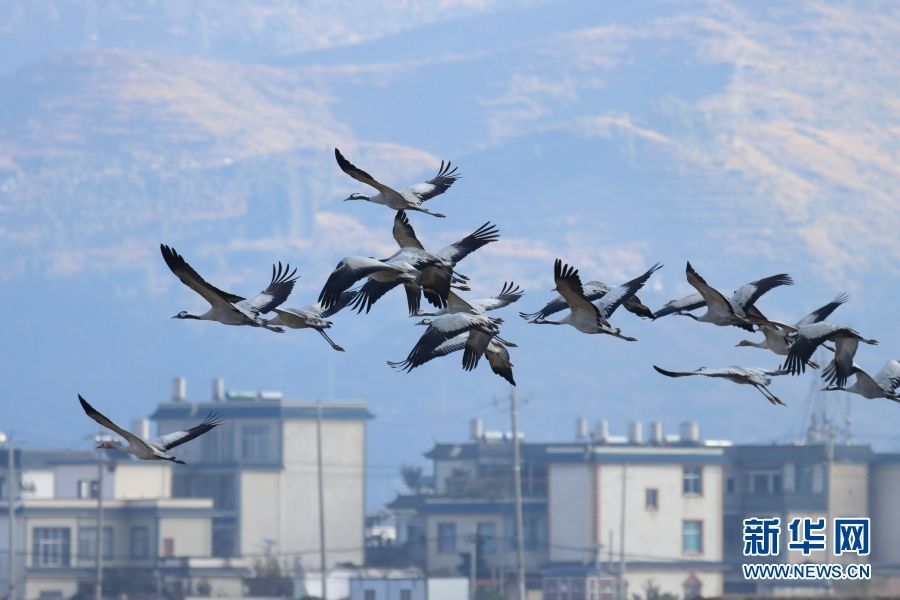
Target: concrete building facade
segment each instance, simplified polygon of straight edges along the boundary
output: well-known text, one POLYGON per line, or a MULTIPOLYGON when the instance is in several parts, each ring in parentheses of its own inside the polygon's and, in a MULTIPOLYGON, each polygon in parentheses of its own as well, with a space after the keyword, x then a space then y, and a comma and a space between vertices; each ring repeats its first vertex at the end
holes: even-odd
MULTIPOLYGON (((542 589, 541 571, 561 565, 594 565, 594 571, 619 576, 625 563, 623 581, 630 592, 640 592, 650 587, 682 597, 715 596, 723 590, 722 511, 725 455, 723 446, 702 443, 696 437, 660 436, 650 444, 632 437, 589 439, 571 444, 522 443, 523 536, 529 588, 542 589), (622 546, 623 516, 625 541, 622 546)), ((479 580, 502 586, 512 577, 515 561, 515 527, 511 477, 512 441, 508 435, 484 433, 480 426, 472 426, 477 435, 467 444, 438 444, 425 455, 433 461, 434 488, 398 498, 388 506, 397 518, 397 542, 409 548, 408 556, 423 558, 418 564, 430 574, 461 573, 475 548, 479 580)), ((583 576, 581 581, 595 581, 600 594, 600 578, 583 576)))
MULTIPOLYGON (((161 434, 186 428, 212 411, 222 416, 223 424, 182 449, 181 456, 187 464, 172 473, 172 495, 177 498, 212 497, 214 505, 212 555, 220 557, 253 556, 267 550, 278 556, 295 556, 305 570, 319 570, 319 507, 317 489, 317 403, 284 399, 279 392, 225 393, 220 380, 215 380, 211 400, 190 402, 176 382, 173 400, 159 405, 151 417, 161 434)), ((331 540, 326 560, 331 567, 339 563, 363 564, 366 424, 372 416, 362 402, 331 402, 320 404, 326 540, 331 540)))
MULTIPOLYGON (((829 522, 838 517, 870 517, 879 503, 870 501, 870 482, 874 491, 880 489, 869 470, 880 464, 869 446, 813 444, 751 445, 735 446, 726 450, 728 462, 725 487, 724 554, 729 567, 726 579, 726 592, 752 594, 771 592, 772 585, 761 582, 745 581, 740 564, 755 562, 779 562, 784 563, 806 561, 855 563, 879 560, 879 549, 887 556, 891 554, 890 547, 880 546, 868 558, 851 555, 832 557, 832 536, 826 536, 826 550, 809 558, 787 549, 787 526, 795 518, 824 518, 829 522), (778 559, 745 557, 743 553, 743 519, 780 517, 784 534, 778 559)), ((880 517, 875 517, 879 527, 890 524, 891 516, 885 515, 883 524, 880 517)), ((889 468, 876 474, 889 477, 892 473, 889 468)))
MULTIPOLYGON (((22 491, 14 507, 14 597, 18 599, 64 599, 93 588, 96 580, 96 554, 99 544, 102 551, 107 594, 117 594, 122 585, 140 585, 136 580, 148 581, 151 588, 187 594, 200 582, 219 593, 242 592, 242 579, 250 571, 238 565, 224 565, 220 561, 192 568, 178 557, 210 557, 213 504, 210 499, 174 499, 169 495, 172 464, 131 460, 123 454, 104 456, 102 487, 99 483, 98 461, 94 453, 26 450, 17 452, 14 463, 22 491), (101 492, 103 497, 102 528, 98 537, 98 496, 101 492)), ((8 590, 9 530, 7 488, 4 484, 0 513, 0 538, 4 550, 0 586, 8 590)), ((4 469, 1 476, 5 485, 9 480, 9 473, 4 469)))
POLYGON ((722 447, 682 441, 649 445, 633 442, 621 444, 560 445, 546 447, 549 470, 549 563, 603 564, 607 572, 622 576, 629 594, 653 587, 680 597, 697 595, 716 596, 721 594, 724 568, 722 560, 722 498, 725 455, 722 447))

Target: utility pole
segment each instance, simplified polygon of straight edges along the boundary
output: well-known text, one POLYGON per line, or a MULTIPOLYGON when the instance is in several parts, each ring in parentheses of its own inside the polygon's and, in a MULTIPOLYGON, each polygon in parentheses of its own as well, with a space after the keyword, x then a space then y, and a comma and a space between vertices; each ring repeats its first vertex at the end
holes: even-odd
POLYGON ((477 589, 477 572, 476 568, 478 535, 477 528, 477 524, 473 528, 473 532, 470 556, 469 574, 470 584, 470 600, 475 600, 477 589))
POLYGON ((622 462, 622 469, 621 500, 620 525, 620 547, 618 592, 617 596, 619 600, 625 600, 626 596, 625 575, 626 568, 625 555, 625 536, 626 492, 627 470, 627 462, 622 462))
POLYGON ((517 578, 518 600, 525 600, 526 596, 523 530, 523 516, 521 486, 521 465, 519 441, 517 425, 517 402, 514 389, 510 394, 511 429, 513 448, 513 475, 514 479, 516 546, 517 578))
POLYGON ((18 477, 15 472, 14 443, 11 435, 0 434, 4 438, 8 456, 7 467, 6 497, 8 508, 8 549, 9 553, 8 568, 9 586, 7 598, 11 600, 15 599, 15 559, 16 555, 15 546, 15 502, 18 490, 18 477))
MULTIPOLYGON (((102 600, 103 596, 102 590, 103 582, 103 524, 104 520, 103 511, 103 489, 104 467, 104 458, 105 454, 103 448, 98 448, 98 479, 97 502, 96 537, 96 545, 95 564, 96 568, 95 579, 95 600, 102 600)), ((96 439, 98 443, 104 440, 102 432, 97 435, 96 439)))
MULTIPOLYGON (((830 419, 826 419, 825 423, 826 449, 826 459, 827 463, 825 488, 826 498, 826 527, 830 526, 833 519, 832 500, 833 478, 834 444, 836 431, 830 419)), ((831 539, 832 548, 825 552, 825 560, 826 564, 830 564, 830 558, 834 546, 835 540, 831 539)), ((833 586, 831 581, 828 579, 826 583, 828 596, 832 594, 833 586)))
POLYGON ((328 572, 326 560, 325 509, 324 496, 323 473, 322 444, 322 433, 321 429, 322 421, 321 402, 317 400, 316 407, 316 431, 317 453, 317 466, 319 517, 320 566, 322 599, 327 600, 328 596, 327 591, 327 584, 328 572))
POLYGON ((612 528, 611 530, 610 528, 608 537, 609 541, 608 546, 608 558, 609 572, 611 575, 614 571, 613 567, 614 565, 614 551, 613 538, 614 536, 612 528))

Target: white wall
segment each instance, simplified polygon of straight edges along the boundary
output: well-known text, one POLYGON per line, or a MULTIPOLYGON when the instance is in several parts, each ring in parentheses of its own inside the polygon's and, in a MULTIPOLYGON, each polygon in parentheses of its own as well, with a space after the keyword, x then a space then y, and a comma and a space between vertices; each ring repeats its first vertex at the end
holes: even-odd
MULTIPOLYGON (((276 551, 300 553, 303 567, 310 570, 319 569, 318 506, 315 421, 285 421, 283 437, 283 456, 284 470, 245 470, 241 472, 240 491, 241 523, 240 544, 241 554, 256 554, 260 552, 264 539, 277 541, 276 551)), ((324 420, 322 424, 326 543, 329 550, 327 559, 330 565, 342 562, 363 563, 364 530, 364 487, 365 451, 364 422, 324 420)))
POLYGON ((187 556, 206 557, 211 556, 211 541, 212 537, 211 522, 210 518, 174 517, 165 517, 160 519, 159 524, 158 555, 162 556, 164 552, 164 538, 172 538, 174 543, 174 556, 187 556))
POLYGON ((112 473, 108 472, 104 475, 104 488, 108 476, 113 480, 114 488, 113 492, 116 499, 150 499, 171 498, 171 483, 172 463, 158 461, 131 464, 125 463, 118 463, 112 473))
MULTIPOLYGON (((54 476, 55 482, 54 497, 60 499, 78 499, 78 480, 96 480, 98 476, 98 469, 96 464, 79 464, 77 465, 61 465, 54 467, 54 476)), ((114 484, 110 471, 104 472, 103 493, 103 498, 113 498, 114 484)))
POLYGON ((900 489, 900 464, 879 464, 872 469, 873 480, 871 489, 872 495, 872 511, 871 515, 872 523, 877 528, 871 536, 872 550, 871 559, 877 564, 900 564, 900 512, 897 500, 900 489))
MULTIPOLYGON (((328 597, 326 600, 342 600, 348 598, 350 594, 350 578, 356 575, 346 571, 340 570, 335 572, 330 572, 327 579, 328 597)), ((322 598, 322 586, 321 573, 317 572, 306 572, 304 578, 300 580, 295 579, 294 594, 294 598, 300 598, 305 595, 322 598)))
POLYGON ((594 505, 594 494, 592 490, 592 470, 597 467, 584 463, 560 463, 551 465, 548 475, 549 481, 548 502, 550 558, 552 562, 574 561, 585 562, 592 560, 593 555, 578 548, 591 548, 596 542, 592 529, 594 505))
POLYGON ((65 577, 42 576, 38 574, 35 576, 29 577, 25 586, 25 599, 32 600, 38 598, 42 592, 60 592, 63 599, 66 600, 71 597, 77 592, 78 586, 78 579, 76 575, 65 577))
POLYGON ((54 497, 54 474, 52 469, 44 470, 25 470, 20 477, 24 488, 20 490, 22 499, 39 498, 50 498, 54 497), (26 491, 30 488, 34 489, 31 491, 26 491))
MULTIPOLYGON (((702 467, 703 494, 699 495, 685 495, 682 488, 683 468, 681 464, 629 464, 626 471, 625 555, 646 555, 645 560, 705 560, 720 561, 722 556, 723 494, 723 467, 716 465, 706 465, 702 467), (702 554, 698 555, 683 553, 682 536, 683 520, 700 520, 703 524, 702 554), (649 511, 645 507, 645 493, 648 488, 658 489, 658 509, 649 511)), ((608 545, 609 531, 613 534, 613 554, 620 552, 620 532, 622 481, 622 465, 602 465, 598 479, 601 543, 608 545)))
POLYGON ((350 600, 365 600, 365 592, 370 591, 374 593, 374 600, 400 600, 402 590, 408 590, 412 600, 431 600, 427 595, 425 578, 412 579, 390 578, 372 578, 370 579, 350 579, 350 600))
POLYGON ((428 600, 467 600, 469 593, 468 587, 469 583, 468 579, 457 577, 451 578, 427 578, 427 596, 428 600))

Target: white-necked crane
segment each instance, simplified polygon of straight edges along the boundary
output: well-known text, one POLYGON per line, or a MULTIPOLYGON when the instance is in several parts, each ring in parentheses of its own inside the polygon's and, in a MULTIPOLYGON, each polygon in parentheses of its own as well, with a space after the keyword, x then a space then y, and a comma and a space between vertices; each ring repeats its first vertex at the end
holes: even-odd
POLYGON ((647 281, 652 274, 662 266, 658 262, 643 274, 607 292, 595 303, 590 302, 585 296, 578 272, 574 267, 563 264, 561 259, 556 259, 554 266, 554 280, 558 291, 570 309, 570 313, 557 322, 544 319, 536 319, 530 322, 537 324, 571 325, 583 333, 594 334, 608 334, 627 341, 636 341, 636 338, 622 335, 620 329, 611 326, 608 319, 623 302, 634 295, 647 281))
POLYGON ((856 331, 848 327, 825 321, 800 326, 787 334, 790 348, 783 368, 793 375, 797 375, 805 371, 806 366, 818 346, 830 341, 835 342, 835 355, 834 359, 835 371, 834 383, 839 387, 845 386, 852 370, 854 357, 860 342, 872 345, 878 344, 877 340, 864 338, 856 331))
MULTIPOLYGON (((417 289, 414 284, 407 284, 408 303, 412 303, 409 297, 413 294, 418 295, 420 291, 432 305, 438 308, 446 307, 448 295, 454 282, 467 279, 454 273, 454 269, 459 262, 471 253, 486 245, 499 239, 499 232, 494 224, 487 222, 470 234, 433 254, 427 251, 417 237, 404 211, 399 211, 395 217, 392 232, 401 252, 417 256, 423 261, 431 262, 421 268, 422 275, 417 289)), ((364 309, 368 313, 376 301, 401 282, 381 282, 370 280, 363 285, 352 307, 361 313, 364 309)), ((415 300, 416 310, 412 315, 418 312, 419 300, 415 300)))
MULTIPOLYGON (((566 301, 562 296, 557 296, 538 311, 531 313, 519 313, 523 319, 533 322, 541 321, 547 317, 568 308, 566 301)), ((599 300, 613 288, 604 282, 595 280, 582 285, 585 298, 592 302, 599 300)), ((642 303, 637 294, 627 298, 622 305, 624 309, 631 313, 641 317, 652 319, 654 318, 652 311, 642 303)))
POLYGON ((311 328, 317 331, 334 350, 343 352, 344 348, 335 343, 324 330, 332 327, 332 322, 327 319, 347 306, 356 296, 359 290, 349 290, 342 293, 337 303, 327 309, 323 309, 320 303, 315 303, 299 309, 295 308, 279 308, 275 309, 276 316, 268 321, 270 325, 275 325, 295 329, 311 328))
POLYGON ((737 289, 730 299, 708 284, 693 268, 687 261, 686 276, 688 282, 702 297, 707 307, 707 311, 699 317, 687 311, 678 312, 697 321, 710 323, 720 326, 736 326, 752 332, 754 324, 768 322, 755 306, 755 302, 765 293, 778 286, 794 284, 792 278, 786 274, 780 274, 764 278, 744 285, 737 289))
POLYGON ((836 385, 837 376, 835 363, 833 359, 823 370, 822 375, 827 384, 823 391, 834 391, 838 390, 860 395, 868 399, 885 398, 900 402, 900 395, 897 390, 900 386, 900 361, 890 359, 877 374, 872 376, 854 363, 850 372, 857 377, 852 385, 845 387, 840 387, 836 385))
POLYGON ((361 200, 387 206, 395 210, 412 210, 426 213, 438 217, 444 217, 445 215, 423 208, 422 203, 445 192, 460 177, 455 166, 451 169, 451 162, 442 163, 436 176, 426 182, 414 185, 406 189, 396 190, 380 182, 366 172, 351 163, 335 147, 335 157, 340 168, 348 175, 354 179, 375 188, 379 193, 371 197, 355 192, 344 200, 361 200))
POLYGON ((201 423, 184 431, 173 432, 150 440, 146 439, 120 427, 89 404, 82 396, 78 395, 79 401, 83 409, 88 416, 102 426, 116 433, 127 442, 128 446, 122 446, 114 441, 105 440, 98 443, 97 449, 116 449, 133 455, 142 460, 165 460, 184 465, 184 461, 178 459, 168 451, 195 438, 223 423, 215 413, 210 413, 201 423))
POLYGON ((668 315, 675 314, 683 315, 683 314, 706 306, 706 302, 701 294, 695 292, 684 297, 670 300, 652 315, 654 320, 668 315))
POLYGON ((751 385, 761 392, 771 404, 786 405, 768 389, 772 377, 785 374, 784 370, 772 370, 757 368, 734 366, 719 368, 710 368, 702 367, 692 371, 681 372, 665 370, 653 364, 654 369, 661 374, 673 378, 697 375, 716 378, 723 378, 738 384, 751 385))
POLYGON ((245 325, 261 327, 280 333, 284 332, 282 328, 270 325, 261 315, 271 311, 282 304, 289 296, 297 279, 296 269, 291 270, 289 265, 282 266, 279 261, 277 268, 273 265, 271 281, 267 288, 252 298, 248 299, 222 291, 206 281, 171 247, 161 244, 161 253, 170 270, 186 285, 208 301, 211 307, 205 314, 194 315, 182 310, 172 318, 207 320, 229 325, 245 325))

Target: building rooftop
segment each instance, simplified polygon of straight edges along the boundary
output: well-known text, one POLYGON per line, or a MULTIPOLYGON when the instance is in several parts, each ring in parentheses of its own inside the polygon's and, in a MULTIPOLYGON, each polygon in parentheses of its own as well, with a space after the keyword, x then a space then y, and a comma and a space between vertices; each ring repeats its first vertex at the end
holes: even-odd
MULTIPOLYGON (((315 420, 317 411, 317 403, 308 401, 258 398, 254 400, 243 397, 238 399, 212 400, 201 402, 191 402, 176 400, 160 404, 149 418, 156 421, 165 420, 179 420, 193 418, 201 418, 209 412, 215 412, 225 419, 231 420, 240 419, 257 419, 261 418, 315 420)), ((367 420, 375 418, 364 402, 322 402, 321 407, 322 418, 326 420, 367 420)))
MULTIPOLYGON (((98 457, 94 450, 66 450, 31 448, 16 448, 14 455, 16 468, 36 470, 43 469, 51 469, 58 466, 92 464, 96 465, 98 457)), ((157 466, 156 461, 141 461, 124 452, 112 451, 106 451, 104 458, 104 463, 157 466)), ((8 449, 0 449, 0 470, 5 470, 8 463, 8 449)))
MULTIPOLYGON (((824 442, 815 444, 744 444, 727 448, 726 452, 729 462, 741 466, 769 463, 780 463, 798 460, 812 462, 827 460, 828 447, 824 442)), ((890 456, 875 454, 870 445, 850 445, 834 444, 833 449, 834 461, 846 461, 867 463, 880 460, 880 456, 890 456)))
MULTIPOLYGON (((225 419, 294 419, 311 420, 316 418, 318 403, 313 401, 285 399, 281 391, 226 391, 224 379, 214 378, 209 399, 201 401, 188 401, 187 380, 182 377, 175 377, 172 383, 172 396, 168 402, 161 403, 149 418, 156 421, 165 420, 179 420, 204 417, 208 412, 215 412, 225 419)), ((327 420, 368 420, 375 417, 369 410, 365 402, 357 401, 331 401, 321 403, 321 417, 327 420)))
MULTIPOLYGON (((605 463, 638 462, 693 462, 716 463, 725 461, 725 447, 717 445, 713 446, 694 444, 666 443, 658 444, 573 442, 569 443, 533 443, 521 442, 520 450, 523 460, 527 462, 578 462, 587 461, 605 463)), ((437 444, 423 456, 434 460, 476 460, 495 457, 500 455, 511 458, 511 439, 498 441, 476 441, 459 444, 437 444)))

